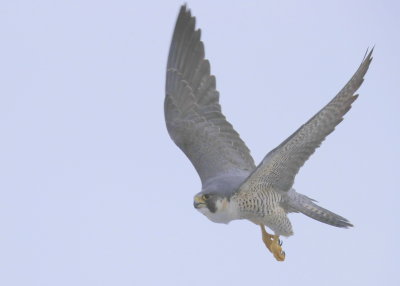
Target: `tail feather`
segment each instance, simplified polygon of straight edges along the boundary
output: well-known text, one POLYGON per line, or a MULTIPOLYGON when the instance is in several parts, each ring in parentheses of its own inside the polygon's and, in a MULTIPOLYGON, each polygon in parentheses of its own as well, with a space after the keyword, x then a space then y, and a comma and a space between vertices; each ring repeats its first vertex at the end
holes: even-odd
POLYGON ((300 212, 314 219, 319 221, 333 226, 338 227, 344 228, 353 227, 353 226, 347 219, 332 212, 315 204, 313 200, 304 195, 298 193, 293 190, 291 190, 288 195, 288 199, 287 203, 291 211, 300 212))

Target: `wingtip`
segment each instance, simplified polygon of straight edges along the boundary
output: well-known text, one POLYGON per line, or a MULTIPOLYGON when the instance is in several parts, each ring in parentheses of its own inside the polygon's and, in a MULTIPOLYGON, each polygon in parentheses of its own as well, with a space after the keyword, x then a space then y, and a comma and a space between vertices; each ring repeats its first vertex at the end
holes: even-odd
POLYGON ((374 52, 375 45, 373 45, 371 49, 368 47, 363 58, 363 63, 366 60, 372 61, 373 57, 372 56, 373 50, 374 52))
POLYGON ((190 8, 188 8, 186 1, 180 8, 177 20, 177 24, 182 22, 186 23, 185 26, 188 23, 193 22, 194 26, 193 29, 195 29, 196 25, 196 17, 192 15, 190 8))
POLYGON ((185 3, 181 5, 180 11, 179 14, 188 14, 191 18, 191 11, 188 7, 187 3, 185 1, 185 3))
POLYGON ((372 55, 375 47, 375 44, 371 49, 368 47, 365 53, 362 61, 359 68, 356 73, 357 74, 362 74, 362 76, 363 78, 365 74, 369 68, 370 64, 371 63, 373 59, 372 55))
POLYGON ((340 226, 339 227, 347 229, 354 227, 354 225, 350 222, 347 220, 343 221, 342 220, 342 225, 340 226))

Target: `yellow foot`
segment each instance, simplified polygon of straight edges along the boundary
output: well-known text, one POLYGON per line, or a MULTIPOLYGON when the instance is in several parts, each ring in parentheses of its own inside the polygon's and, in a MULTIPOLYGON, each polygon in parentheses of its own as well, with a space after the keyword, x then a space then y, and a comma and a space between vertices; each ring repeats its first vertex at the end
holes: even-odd
POLYGON ((285 252, 283 251, 281 246, 282 244, 280 240, 278 235, 272 235, 267 233, 265 229, 264 225, 260 225, 262 233, 262 238, 264 243, 271 253, 273 254, 277 261, 284 261, 285 259, 285 252))

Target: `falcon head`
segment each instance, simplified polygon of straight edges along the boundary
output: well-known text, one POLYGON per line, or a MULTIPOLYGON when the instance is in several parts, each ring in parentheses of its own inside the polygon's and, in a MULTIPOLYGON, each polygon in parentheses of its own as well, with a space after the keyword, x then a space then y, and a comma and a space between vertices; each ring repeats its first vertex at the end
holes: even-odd
POLYGON ((202 191, 195 195, 194 200, 194 207, 212 221, 218 223, 229 223, 231 220, 240 219, 240 212, 235 199, 234 196, 240 185, 249 174, 245 173, 241 175, 230 175, 220 176, 206 182, 202 187, 202 191))
POLYGON ((194 196, 194 207, 200 212, 210 219, 212 221, 218 223, 223 223, 227 224, 232 220, 237 218, 236 214, 238 213, 235 207, 230 198, 217 193, 201 192, 194 196))

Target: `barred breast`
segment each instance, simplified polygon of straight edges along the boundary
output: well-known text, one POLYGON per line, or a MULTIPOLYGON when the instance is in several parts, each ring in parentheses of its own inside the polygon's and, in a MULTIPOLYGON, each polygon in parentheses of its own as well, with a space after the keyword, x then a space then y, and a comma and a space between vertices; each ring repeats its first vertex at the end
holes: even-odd
POLYGON ((236 204, 241 215, 241 219, 246 219, 258 225, 265 225, 274 231, 278 235, 289 236, 293 234, 291 223, 287 217, 286 212, 281 205, 283 198, 282 194, 274 190, 253 190, 251 191, 241 192, 236 194, 231 198, 236 204))

